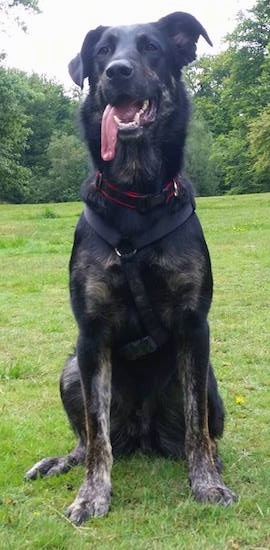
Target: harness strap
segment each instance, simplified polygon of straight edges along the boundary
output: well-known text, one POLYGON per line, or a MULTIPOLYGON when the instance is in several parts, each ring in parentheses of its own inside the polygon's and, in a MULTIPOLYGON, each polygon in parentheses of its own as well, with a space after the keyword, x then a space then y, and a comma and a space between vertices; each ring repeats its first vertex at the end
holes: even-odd
POLYGON ((160 240, 171 233, 186 222, 195 212, 194 206, 189 202, 178 211, 173 213, 166 213, 166 216, 161 217, 155 225, 150 228, 147 232, 143 232, 128 239, 130 246, 128 252, 120 251, 121 243, 127 241, 119 231, 110 225, 96 213, 87 205, 85 205, 84 212, 84 216, 89 224, 104 241, 111 245, 119 256, 134 255, 137 251, 142 249, 151 244, 160 240))
POLYGON ((144 336, 123 346, 119 351, 122 356, 129 360, 134 360, 142 356, 155 351, 164 344, 165 344, 169 337, 169 333, 162 325, 154 312, 148 297, 136 260, 136 253, 148 245, 158 241, 175 230, 186 222, 195 212, 194 207, 191 203, 187 203, 179 211, 172 214, 167 212, 152 228, 146 232, 136 235, 131 239, 125 239, 117 229, 111 226, 106 222, 87 205, 85 205, 84 212, 85 218, 89 224, 103 240, 109 244, 120 258, 134 301, 140 315, 140 319, 144 328, 147 332, 149 336, 144 336))
POLYGON ((127 344, 120 349, 121 355, 128 359, 134 360, 143 355, 154 352, 160 347, 167 342, 169 335, 168 331, 164 328, 155 314, 150 303, 142 278, 139 271, 137 263, 135 258, 132 262, 131 259, 126 260, 122 260, 122 265, 135 303, 140 315, 140 319, 145 330, 147 331, 148 335, 127 344))

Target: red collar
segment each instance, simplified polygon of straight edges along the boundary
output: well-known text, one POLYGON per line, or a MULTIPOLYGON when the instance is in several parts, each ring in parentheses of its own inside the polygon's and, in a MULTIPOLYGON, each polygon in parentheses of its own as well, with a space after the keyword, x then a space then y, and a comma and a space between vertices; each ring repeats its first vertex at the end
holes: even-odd
POLYGON ((179 197, 180 193, 180 175, 167 183, 160 193, 154 194, 143 194, 133 191, 122 191, 115 185, 104 179, 101 172, 96 172, 96 188, 102 195, 106 199, 126 208, 135 209, 143 213, 163 204, 167 204, 175 197, 179 197))

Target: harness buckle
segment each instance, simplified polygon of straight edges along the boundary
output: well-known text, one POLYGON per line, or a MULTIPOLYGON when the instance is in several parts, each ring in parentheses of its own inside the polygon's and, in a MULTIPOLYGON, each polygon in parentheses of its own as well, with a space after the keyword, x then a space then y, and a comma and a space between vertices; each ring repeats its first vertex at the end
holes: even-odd
POLYGON ((95 183, 97 188, 99 189, 103 186, 102 185, 103 176, 101 172, 97 171, 96 176, 96 181, 95 183))
POLYGON ((122 357, 128 360, 135 360, 151 353, 155 352, 158 348, 158 346, 151 336, 146 336, 139 339, 131 342, 121 347, 119 351, 122 357))
POLYGON ((132 258, 136 255, 137 251, 137 248, 134 248, 131 242, 127 240, 122 240, 117 247, 113 248, 118 256, 119 257, 123 260, 128 260, 132 258))

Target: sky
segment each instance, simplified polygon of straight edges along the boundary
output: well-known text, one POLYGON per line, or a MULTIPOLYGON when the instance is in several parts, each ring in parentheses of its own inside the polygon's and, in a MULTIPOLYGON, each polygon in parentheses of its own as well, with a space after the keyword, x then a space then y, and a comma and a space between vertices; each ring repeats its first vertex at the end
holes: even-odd
POLYGON ((27 72, 36 72, 55 79, 68 87, 72 85, 67 69, 67 65, 80 49, 84 37, 88 31, 95 28, 99 25, 112 25, 140 23, 154 21, 165 15, 177 11, 185 11, 190 13, 198 19, 206 29, 215 47, 211 49, 202 38, 199 39, 197 51, 198 55, 216 53, 225 47, 222 41, 225 35, 236 27, 236 14, 241 10, 245 11, 254 5, 255 0, 225 0, 222 4, 216 0, 167 0, 163 2, 156 0, 145 1, 141 0, 104 0, 99 2, 87 0, 40 0, 41 14, 24 17, 27 24, 28 30, 26 34, 7 21, 3 25, 5 32, 0 34, 1 43, 0 50, 4 49, 7 54, 6 66, 16 67, 27 72))

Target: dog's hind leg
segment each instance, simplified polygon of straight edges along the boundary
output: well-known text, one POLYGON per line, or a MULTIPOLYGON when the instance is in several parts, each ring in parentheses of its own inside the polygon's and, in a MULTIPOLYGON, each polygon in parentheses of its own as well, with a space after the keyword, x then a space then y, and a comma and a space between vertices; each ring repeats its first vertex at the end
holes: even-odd
POLYGON ((224 427, 224 419, 225 415, 223 403, 218 391, 218 387, 217 383, 211 363, 210 363, 209 367, 208 378, 208 388, 207 392, 208 404, 208 419, 209 433, 211 438, 219 438, 222 436, 224 427))
POLYGON ((43 459, 38 462, 26 473, 25 478, 31 480, 41 477, 57 475, 68 472, 73 467, 84 463, 85 459, 85 427, 84 408, 77 360, 76 355, 68 359, 64 367, 60 380, 60 390, 62 401, 71 425, 74 431, 79 438, 78 444, 71 452, 64 456, 54 457, 48 457, 43 459))
POLYGON ((223 433, 224 425, 224 419, 225 415, 223 403, 218 391, 218 387, 214 372, 210 362, 208 376, 208 389, 207 393, 208 409, 208 422, 209 434, 211 443, 212 453, 216 468, 219 473, 223 470, 223 464, 222 460, 218 454, 218 447, 216 439, 221 437, 223 433))
POLYGON ((86 441, 85 414, 83 397, 77 356, 75 355, 68 358, 64 366, 60 379, 60 392, 63 405, 72 429, 81 441, 84 446, 86 441))
POLYGON ((26 480, 33 480, 39 477, 47 477, 55 475, 59 475, 63 473, 67 473, 71 468, 77 465, 84 463, 85 457, 85 446, 80 440, 78 444, 73 451, 68 454, 64 456, 54 457, 48 457, 41 460, 34 465, 31 469, 26 472, 25 477, 26 480))

